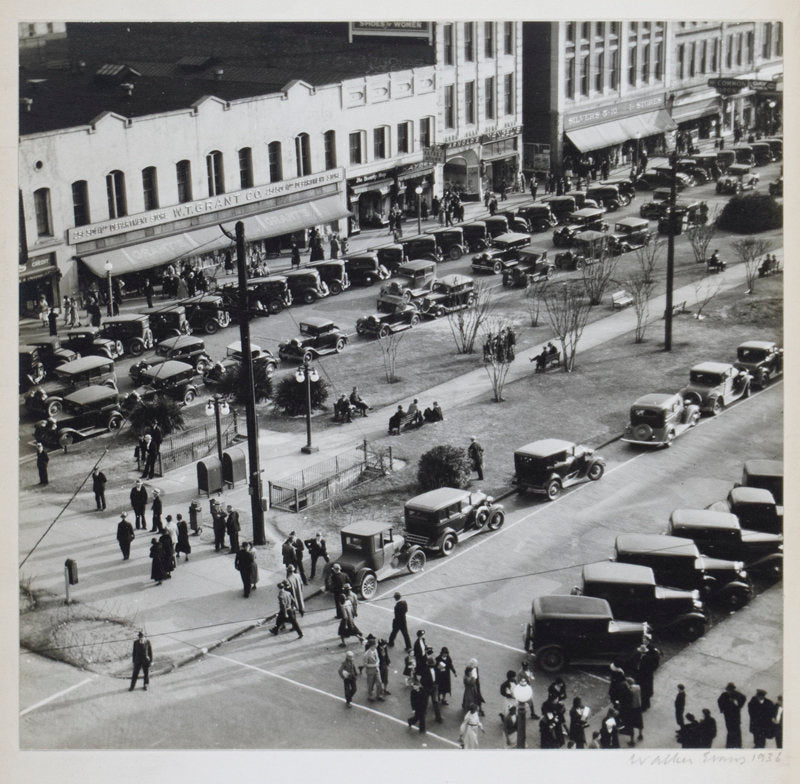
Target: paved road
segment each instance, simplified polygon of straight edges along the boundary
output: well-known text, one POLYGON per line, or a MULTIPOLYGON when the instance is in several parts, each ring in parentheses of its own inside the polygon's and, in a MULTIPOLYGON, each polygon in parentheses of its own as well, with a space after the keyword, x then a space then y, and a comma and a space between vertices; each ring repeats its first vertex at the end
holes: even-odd
MULTIPOLYGON (((423 625, 435 649, 448 645, 460 674, 468 657, 478 657, 487 705, 485 747, 501 748, 497 689, 507 669, 520 664, 522 635, 533 594, 568 591, 578 578, 581 564, 608 557, 616 534, 627 531, 662 531, 670 511, 679 506, 703 506, 725 496, 747 457, 778 457, 782 451, 782 385, 777 385, 703 423, 666 450, 645 454, 618 443, 604 450, 609 467, 602 481, 578 487, 553 504, 526 497, 509 499, 507 522, 501 531, 472 539, 448 559, 433 559, 423 574, 387 580, 375 602, 360 604, 359 626, 383 636, 390 628, 392 592, 399 589, 409 598, 413 628, 423 625)), ((431 722, 427 736, 407 730, 408 696, 398 673, 402 668, 402 649, 394 648, 390 698, 384 703, 366 703, 363 682, 354 708, 345 709, 335 671, 341 658, 329 598, 311 599, 301 642, 291 632, 274 639, 263 629, 256 630, 173 674, 157 677, 150 692, 129 694, 123 681, 99 677, 84 682, 88 675, 26 654, 21 655, 21 706, 20 733, 21 748, 420 748, 452 748, 460 719, 460 677, 454 679, 454 695, 442 726, 431 722)), ((777 586, 764 591, 751 605, 727 618, 720 618, 706 637, 686 647, 667 641, 662 645, 669 659, 658 673, 654 706, 646 715, 645 748, 674 747, 671 707, 673 687, 678 678, 688 685, 690 710, 712 705, 720 689, 732 677, 747 694, 763 686, 774 696, 782 689, 781 589, 777 586)), ((597 714, 607 706, 605 673, 588 669, 566 673, 569 698, 580 693, 597 714)), ((273 610, 274 591, 264 584, 256 603, 264 612, 273 610)), ((548 679, 540 674, 536 686, 536 701, 542 700, 548 679)), ((531 746, 538 747, 538 735, 533 731, 531 746)))

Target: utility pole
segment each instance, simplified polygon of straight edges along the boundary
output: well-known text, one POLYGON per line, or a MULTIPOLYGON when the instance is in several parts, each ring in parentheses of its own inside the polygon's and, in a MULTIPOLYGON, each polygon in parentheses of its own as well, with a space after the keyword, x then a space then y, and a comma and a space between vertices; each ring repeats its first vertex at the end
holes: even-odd
POLYGON ((676 177, 678 156, 676 148, 670 155, 670 169, 671 177, 669 207, 669 228, 667 250, 667 261, 666 294, 665 313, 664 317, 665 327, 664 350, 668 353, 672 348, 673 289, 674 273, 674 248, 675 244, 676 218, 675 212, 677 185, 676 177))

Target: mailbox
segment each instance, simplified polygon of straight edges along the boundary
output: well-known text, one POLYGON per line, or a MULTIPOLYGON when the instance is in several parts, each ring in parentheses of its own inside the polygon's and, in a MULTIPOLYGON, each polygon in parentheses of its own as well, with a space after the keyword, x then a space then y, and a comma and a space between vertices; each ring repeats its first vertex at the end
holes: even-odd
POLYGON ((65 571, 69 585, 79 584, 77 563, 72 559, 67 559, 65 562, 65 571))
POLYGON ((222 464, 217 456, 211 456, 197 462, 197 473, 198 491, 207 493, 208 494, 222 492, 223 488, 222 469, 222 464))
POLYGON ((243 447, 231 447, 223 452, 222 461, 222 477, 224 482, 233 486, 240 480, 247 480, 247 472, 246 455, 243 447))

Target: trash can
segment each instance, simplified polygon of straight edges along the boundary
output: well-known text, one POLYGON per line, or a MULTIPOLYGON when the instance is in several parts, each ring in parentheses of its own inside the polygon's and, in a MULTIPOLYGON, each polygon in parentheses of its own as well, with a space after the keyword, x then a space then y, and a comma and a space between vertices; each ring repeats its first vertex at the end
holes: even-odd
POLYGON ((222 477, 224 482, 233 488, 238 480, 247 480, 247 474, 246 453, 242 447, 235 446, 228 449, 223 452, 222 461, 222 477))
POLYGON ((190 505, 189 510, 189 525, 193 532, 193 535, 198 535, 202 529, 201 525, 202 517, 202 511, 201 504, 199 499, 194 499, 190 505))
POLYGON ((211 456, 197 462, 197 471, 198 491, 209 494, 217 492, 222 492, 224 484, 222 477, 222 464, 217 456, 211 456))

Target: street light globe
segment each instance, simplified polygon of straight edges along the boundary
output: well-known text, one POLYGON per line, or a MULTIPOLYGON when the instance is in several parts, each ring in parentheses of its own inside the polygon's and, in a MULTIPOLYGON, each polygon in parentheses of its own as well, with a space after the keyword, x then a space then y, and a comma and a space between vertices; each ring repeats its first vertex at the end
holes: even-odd
POLYGON ((107 273, 109 273, 112 271, 113 267, 112 263, 108 260, 104 263, 104 268, 107 273))
POLYGON ((213 416, 214 414, 214 405, 212 401, 208 400, 205 408, 205 412, 206 416, 213 416))
POLYGON ((417 196, 421 195, 423 191, 423 189, 421 185, 418 185, 415 189, 415 194, 416 192, 417 196))
POLYGON ((298 383, 303 383, 305 380, 305 376, 304 372, 302 368, 298 368, 295 374, 295 378, 298 383))
POLYGON ((311 381, 311 382, 315 383, 319 380, 319 376, 317 371, 315 368, 311 368, 309 373, 309 377, 311 381))
POLYGON ((228 415, 230 412, 230 410, 228 402, 223 400, 220 405, 219 408, 221 414, 224 415, 228 415))

